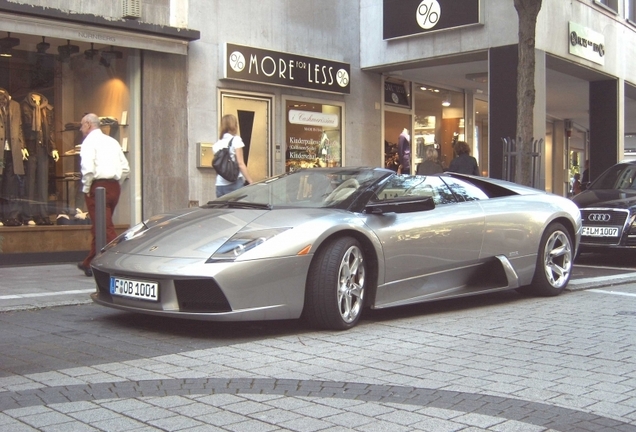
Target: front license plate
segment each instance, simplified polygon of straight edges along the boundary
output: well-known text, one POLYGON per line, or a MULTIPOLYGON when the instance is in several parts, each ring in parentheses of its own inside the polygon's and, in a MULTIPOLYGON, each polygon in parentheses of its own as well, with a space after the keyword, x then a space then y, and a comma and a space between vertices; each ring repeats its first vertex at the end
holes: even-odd
POLYGON ((114 277, 110 277, 110 293, 113 295, 128 297, 145 300, 158 301, 158 284, 155 282, 141 281, 130 279, 114 277))
POLYGON ((582 236, 593 237, 619 237, 619 227, 597 227, 585 226, 582 230, 582 236))

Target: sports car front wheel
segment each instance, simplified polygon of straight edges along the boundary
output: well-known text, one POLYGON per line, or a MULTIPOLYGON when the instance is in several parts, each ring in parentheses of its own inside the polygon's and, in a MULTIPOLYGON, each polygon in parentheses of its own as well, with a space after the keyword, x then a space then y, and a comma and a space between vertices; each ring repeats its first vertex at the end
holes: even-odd
POLYGON ((567 229, 561 223, 554 223, 548 226, 542 237, 539 249, 535 271, 531 287, 525 287, 522 291, 537 295, 548 296, 555 296, 562 292, 570 279, 573 263, 573 254, 571 237, 567 229))
POLYGON ((323 329, 340 330, 348 329, 356 325, 362 313, 366 283, 365 276, 366 272, 364 254, 358 241, 350 236, 334 240, 320 249, 314 258, 309 270, 304 304, 303 317, 314 327, 323 329))

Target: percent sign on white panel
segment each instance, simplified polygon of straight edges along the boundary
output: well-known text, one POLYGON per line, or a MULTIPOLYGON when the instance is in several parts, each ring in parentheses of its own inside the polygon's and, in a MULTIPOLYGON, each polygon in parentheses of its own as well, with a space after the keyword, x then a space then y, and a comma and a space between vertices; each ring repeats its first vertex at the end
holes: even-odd
POLYGON ((438 22, 440 18, 441 14, 441 8, 437 0, 423 0, 420 4, 417 10, 416 18, 419 26, 426 30, 433 28, 438 22))

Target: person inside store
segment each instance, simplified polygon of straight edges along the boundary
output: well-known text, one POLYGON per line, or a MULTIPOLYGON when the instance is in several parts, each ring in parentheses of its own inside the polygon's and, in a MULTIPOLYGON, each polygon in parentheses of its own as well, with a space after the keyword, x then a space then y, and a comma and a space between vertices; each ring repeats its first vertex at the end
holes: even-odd
POLYGON ((398 172, 400 164, 399 163, 399 158, 397 153, 394 153, 390 154, 386 157, 385 166, 388 169, 398 172))
POLYGON ((408 131, 405 127, 399 136, 398 141, 398 153, 399 163, 398 174, 410 174, 411 164, 411 151, 410 136, 408 131))
POLYGON ((571 186, 571 190, 570 192, 572 196, 579 194, 582 190, 582 184, 580 180, 581 176, 579 173, 575 173, 573 177, 572 183, 571 186))
POLYGON ((2 211, 5 222, 0 224, 13 227, 22 225, 21 219, 23 196, 20 186, 24 183, 24 177, 25 173, 24 164, 28 154, 24 145, 20 108, 20 104, 12 99, 7 90, 0 88, 0 144, 3 148, 0 152, 0 188, 3 205, 2 211))
POLYGON ((432 146, 427 146, 425 153, 425 159, 418 166, 416 173, 418 175, 431 175, 440 173, 444 172, 443 166, 441 164, 438 159, 438 153, 436 149, 432 146))
POLYGON ((220 138, 213 146, 213 154, 224 148, 228 147, 231 140, 230 152, 238 165, 239 171, 239 175, 237 180, 233 182, 227 180, 217 173, 216 179, 216 196, 219 197, 238 189, 245 185, 253 182, 246 165, 244 158, 243 149, 246 145, 238 134, 238 121, 235 115, 227 114, 222 117, 221 121, 220 138))
POLYGON ((581 190, 586 190, 590 182, 589 169, 590 162, 588 158, 584 164, 584 170, 581 177, 581 190))
POLYGON ((23 133, 27 152, 26 166, 28 206, 24 209, 26 224, 31 225, 53 225, 49 217, 48 200, 49 172, 49 156, 56 162, 60 159, 55 144, 53 125, 53 109, 45 96, 31 91, 21 103, 23 133))
POLYGON ((95 221, 95 189, 101 187, 105 189, 106 201, 105 205, 106 233, 106 239, 107 243, 115 239, 117 235, 112 218, 120 196, 121 184, 128 176, 130 170, 128 162, 118 141, 102 132, 100 128, 100 120, 97 115, 90 113, 82 117, 80 129, 84 137, 80 151, 82 182, 82 190, 85 195, 85 200, 91 222, 91 249, 84 261, 78 263, 78 268, 83 271, 86 276, 92 276, 91 263, 96 254, 95 221))
POLYGON ((476 159, 470 155, 470 147, 465 141, 457 141, 453 147, 454 151, 457 155, 450 163, 448 171, 476 176, 480 175, 478 165, 476 159))

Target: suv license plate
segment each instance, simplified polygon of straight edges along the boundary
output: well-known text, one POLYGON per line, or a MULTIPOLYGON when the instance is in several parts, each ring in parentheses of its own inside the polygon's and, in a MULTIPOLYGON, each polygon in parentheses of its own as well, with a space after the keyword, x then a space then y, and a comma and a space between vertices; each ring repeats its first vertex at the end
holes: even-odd
POLYGON ((110 293, 113 295, 153 301, 158 301, 158 282, 141 281, 130 279, 114 277, 110 277, 110 293))
POLYGON ((582 236, 593 237, 619 237, 619 227, 593 227, 587 226, 582 228, 582 236))

